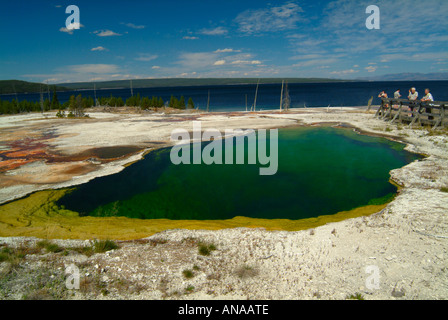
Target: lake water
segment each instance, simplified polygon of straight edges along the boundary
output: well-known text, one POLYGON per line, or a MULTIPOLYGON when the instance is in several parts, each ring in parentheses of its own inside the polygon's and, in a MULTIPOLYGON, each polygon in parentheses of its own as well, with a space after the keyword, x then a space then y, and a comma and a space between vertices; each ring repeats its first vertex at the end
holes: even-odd
POLYGON ((122 216, 145 219, 200 220, 217 220, 230 219, 236 216, 273 219, 290 219, 294 220, 333 214, 366 205, 384 203, 391 199, 398 189, 389 182, 390 170, 404 166, 420 157, 403 150, 404 145, 382 138, 359 135, 348 129, 340 129, 329 127, 280 128, 278 143, 278 172, 271 176, 259 176, 260 164, 224 165, 173 165, 170 160, 170 148, 161 149, 150 153, 142 160, 113 175, 97 178, 79 187, 59 200, 58 204, 83 215, 98 216, 122 216))
MULTIPOLYGON (((430 88, 435 100, 440 101, 448 101, 448 81, 389 81, 387 82, 350 82, 328 83, 289 83, 289 90, 291 101, 291 107, 301 107, 306 106, 310 107, 345 106, 366 106, 370 97, 374 97, 373 104, 380 104, 378 93, 385 90, 391 98, 396 90, 400 88, 403 98, 407 97, 409 88, 416 87, 421 97, 423 97, 425 88, 430 88)), ((196 106, 205 111, 207 104, 208 94, 210 90, 210 111, 244 111, 246 107, 246 97, 249 110, 254 101, 256 85, 247 85, 205 86, 150 88, 134 88, 134 95, 140 93, 141 96, 161 96, 165 101, 169 101, 171 95, 178 97, 184 95, 187 101, 190 96, 194 101, 196 106)), ((280 103, 281 84, 260 84, 257 101, 257 110, 278 108, 280 103)), ((126 99, 131 95, 130 89, 115 89, 111 90, 96 90, 97 97, 108 97, 112 95, 126 99)), ((70 95, 76 95, 80 93, 84 96, 94 97, 94 90, 59 92, 57 97, 61 103, 69 100, 70 95)), ((19 94, 19 100, 40 101, 40 94, 19 94)), ((1 95, 0 99, 14 99, 15 95, 1 95)), ((49 98, 46 93, 43 98, 49 98)), ((52 94, 50 91, 50 99, 52 94)))

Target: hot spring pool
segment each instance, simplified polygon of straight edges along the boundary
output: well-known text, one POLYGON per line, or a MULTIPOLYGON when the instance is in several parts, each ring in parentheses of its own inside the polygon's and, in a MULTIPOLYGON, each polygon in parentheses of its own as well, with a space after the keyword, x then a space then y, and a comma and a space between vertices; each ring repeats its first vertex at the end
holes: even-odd
POLYGON ((240 216, 252 218, 296 220, 334 214, 367 205, 385 203, 395 195, 397 188, 389 182, 390 170, 401 167, 421 157, 405 151, 403 145, 386 139, 356 134, 353 130, 329 127, 301 127, 278 130, 278 172, 271 176, 259 175, 260 164, 206 165, 173 165, 170 160, 170 148, 159 149, 150 153, 142 160, 113 175, 98 178, 78 187, 60 199, 57 204, 85 216, 105 217, 116 216, 144 219, 198 220, 224 220, 240 216))

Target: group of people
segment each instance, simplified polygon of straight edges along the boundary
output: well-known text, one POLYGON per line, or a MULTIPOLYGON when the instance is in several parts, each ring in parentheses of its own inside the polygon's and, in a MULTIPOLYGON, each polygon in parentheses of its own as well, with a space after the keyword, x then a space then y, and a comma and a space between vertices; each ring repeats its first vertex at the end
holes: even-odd
MULTIPOLYGON (((417 92, 415 87, 412 87, 409 91, 408 99, 411 101, 417 101, 418 99, 418 92, 417 92)), ((434 99, 428 88, 426 89, 425 90, 425 95, 421 100, 422 102, 429 101, 434 101, 434 99)), ((398 88, 398 90, 394 92, 394 99, 400 99, 401 97, 400 91, 398 88)), ((385 91, 381 91, 378 97, 381 98, 388 98, 387 92, 386 94, 385 91)), ((410 105, 409 107, 409 111, 413 112, 414 110, 414 106, 410 105)), ((426 113, 431 113, 431 108, 426 108, 426 113)), ((390 105, 386 104, 384 106, 385 109, 388 109, 390 105)), ((412 112, 409 116, 414 116, 412 112)), ((434 117, 430 116, 429 118, 430 120, 434 117)))
MULTIPOLYGON (((417 101, 418 97, 418 93, 414 87, 409 90, 408 100, 413 101, 417 101)), ((425 90, 425 96, 420 100, 423 101, 434 101, 434 99, 428 88, 426 89, 425 90)), ((394 92, 394 99, 400 99, 401 97, 400 91, 398 88, 398 90, 394 92)), ((386 94, 385 91, 382 91, 378 96, 380 98, 388 98, 387 92, 386 94)))

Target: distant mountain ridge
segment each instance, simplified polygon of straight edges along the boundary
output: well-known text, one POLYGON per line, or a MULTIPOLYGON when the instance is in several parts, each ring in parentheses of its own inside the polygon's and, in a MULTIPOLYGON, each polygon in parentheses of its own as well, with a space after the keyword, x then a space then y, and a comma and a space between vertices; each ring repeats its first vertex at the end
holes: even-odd
MULTIPOLYGON (((284 80, 290 83, 330 82, 334 82, 347 81, 347 80, 332 79, 326 78, 248 78, 164 78, 166 79, 161 78, 157 79, 133 79, 132 84, 133 88, 165 87, 199 86, 216 85, 228 85, 251 84, 256 84, 259 80, 261 84, 273 84, 280 83, 284 80)), ((106 89, 129 88, 131 84, 131 80, 117 80, 113 81, 95 82, 96 89, 106 89)), ((94 82, 81 82, 77 83, 71 83, 57 84, 69 88, 72 90, 76 90, 93 89, 94 82)))
POLYGON ((371 81, 420 81, 443 80, 448 80, 448 72, 439 72, 437 73, 406 73, 388 74, 379 76, 359 78, 356 80, 371 81))
MULTIPOLYGON (((448 80, 448 72, 443 73, 409 73, 389 74, 378 76, 353 79, 309 78, 211 78, 170 78, 148 79, 133 79, 132 84, 133 88, 170 87, 195 86, 209 86, 255 84, 259 81, 262 84, 275 84, 282 83, 283 80, 292 83, 311 83, 373 81, 419 81, 442 80, 448 80)), ((39 83, 17 80, 0 80, 0 94, 39 93, 42 89, 45 93, 49 88, 51 92, 56 85, 56 91, 92 90, 95 86, 97 90, 104 89, 130 88, 131 80, 124 80, 89 82, 66 83, 52 84, 39 83)))
MULTIPOLYGON (((11 94, 18 93, 16 94, 25 93, 33 93, 42 91, 47 92, 49 86, 51 92, 55 86, 51 84, 49 85, 46 84, 30 82, 18 80, 0 80, 0 94, 11 94)), ((71 89, 69 89, 60 85, 56 85, 56 91, 67 91, 71 89)))

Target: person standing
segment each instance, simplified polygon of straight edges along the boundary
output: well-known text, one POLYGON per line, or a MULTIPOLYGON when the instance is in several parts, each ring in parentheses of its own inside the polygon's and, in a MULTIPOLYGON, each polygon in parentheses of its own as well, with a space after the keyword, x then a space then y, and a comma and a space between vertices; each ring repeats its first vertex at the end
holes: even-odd
MULTIPOLYGON (((409 90, 408 100, 409 99, 411 101, 416 101, 418 97, 418 92, 417 92, 415 87, 414 87, 409 90)), ((414 116, 413 112, 415 107, 414 105, 410 104, 409 108, 412 113, 412 117, 414 116)))
POLYGON ((417 93, 416 88, 412 87, 409 91, 408 99, 412 101, 416 101, 418 97, 418 91, 417 93))
POLYGON ((425 96, 420 100, 423 101, 434 101, 432 94, 431 94, 429 89, 425 89, 425 96))
MULTIPOLYGON (((401 98, 400 89, 399 89, 395 91, 394 94, 394 99, 398 100, 399 99, 401 98)), ((392 106, 395 108, 399 106, 397 105, 392 106)))
POLYGON ((383 91, 379 93, 378 97, 381 98, 388 98, 387 92, 386 94, 385 91, 383 91))
MULTIPOLYGON (((425 89, 425 96, 420 100, 423 102, 434 101, 432 94, 431 94, 429 88, 425 89)), ((432 113, 432 108, 428 107, 426 109, 426 113, 432 113)), ((432 116, 428 116, 429 121, 430 120, 432 120, 435 118, 432 116)))
MULTIPOLYGON (((384 92, 386 91, 383 91, 379 93, 378 98, 386 98, 387 100, 388 96, 387 93, 384 92)), ((384 105, 384 106, 386 110, 388 109, 389 105, 387 104, 384 105)))

